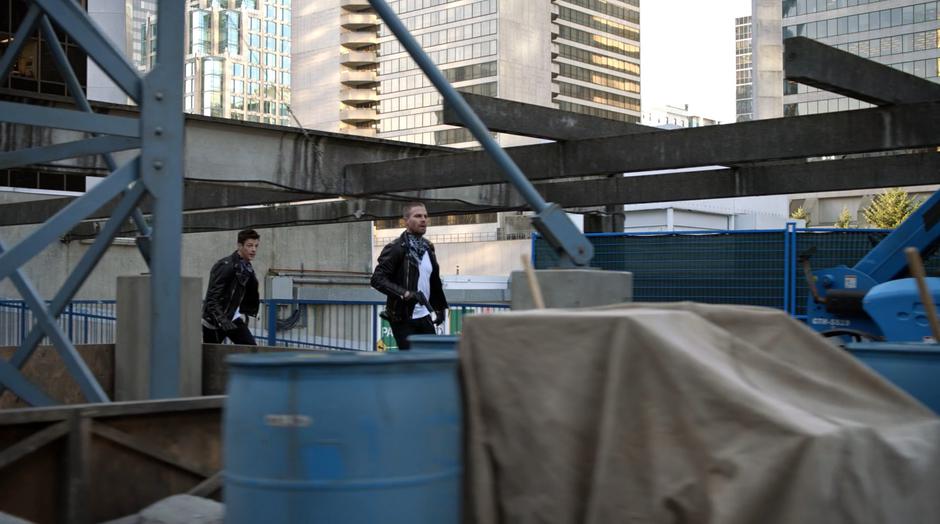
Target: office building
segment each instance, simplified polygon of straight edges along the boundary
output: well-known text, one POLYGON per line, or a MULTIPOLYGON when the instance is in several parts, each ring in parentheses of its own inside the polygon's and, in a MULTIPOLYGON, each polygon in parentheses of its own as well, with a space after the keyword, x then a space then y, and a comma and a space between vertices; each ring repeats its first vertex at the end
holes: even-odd
MULTIPOLYGON (((49 48, 49 44, 37 28, 28 38, 20 53, 12 63, 9 74, 0 82, 0 88, 12 95, 33 94, 64 96, 72 96, 49 48)), ((85 177, 76 175, 66 168, 52 164, 39 166, 20 166, 0 170, 0 189, 5 188, 51 191, 82 191, 85 187, 85 177)), ((0 3, 0 56, 6 53, 29 8, 28 3, 16 1, 0 3)), ((63 49, 80 86, 86 88, 86 53, 67 35, 60 32, 59 43, 63 49)), ((84 0, 80 4, 87 6, 84 0)))
MULTIPOLYGON (((640 121, 639 1, 533 0, 522 2, 491 0, 398 0, 389 3, 452 84, 463 91, 633 122, 640 121)), ((416 143, 456 146, 476 145, 466 130, 441 124, 441 97, 390 32, 377 18, 365 0, 309 0, 297 8, 298 37, 295 47, 294 107, 303 125, 330 131, 349 131, 416 143), (326 29, 332 23, 339 29, 333 32, 326 29), (349 79, 355 73, 358 79, 354 85, 349 79)), ((516 138, 500 137, 505 145, 523 142, 516 138)))
MULTIPOLYGON (((937 1, 923 2, 906 0, 856 1, 841 0, 836 1, 782 0, 782 37, 806 36, 850 53, 891 66, 902 71, 939 83, 938 75, 940 19, 937 1)), ((871 107, 870 104, 793 82, 786 82, 783 95, 783 111, 786 116, 805 115, 871 107)))

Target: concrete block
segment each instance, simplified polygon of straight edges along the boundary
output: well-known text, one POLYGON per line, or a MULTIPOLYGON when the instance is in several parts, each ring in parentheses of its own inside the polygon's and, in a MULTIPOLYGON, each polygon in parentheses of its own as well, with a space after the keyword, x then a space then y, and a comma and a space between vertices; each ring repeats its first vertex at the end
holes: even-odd
MULTIPOLYGON (((117 281, 117 319, 115 353, 115 400, 120 401, 150 399, 150 338, 151 302, 150 298, 151 280, 149 275, 135 276, 118 276, 117 281)), ((180 396, 201 396, 202 386, 202 367, 201 300, 202 279, 197 277, 181 277, 181 306, 179 311, 181 322, 181 348, 157 348, 162 351, 180 351, 180 396)))
MULTIPOLYGON (((609 271, 590 269, 547 269, 535 271, 546 306, 550 308, 571 308, 597 306, 631 302, 633 298, 632 272, 609 271)), ((511 308, 515 310, 534 309, 534 304, 526 275, 524 271, 513 271, 510 276, 511 308)))

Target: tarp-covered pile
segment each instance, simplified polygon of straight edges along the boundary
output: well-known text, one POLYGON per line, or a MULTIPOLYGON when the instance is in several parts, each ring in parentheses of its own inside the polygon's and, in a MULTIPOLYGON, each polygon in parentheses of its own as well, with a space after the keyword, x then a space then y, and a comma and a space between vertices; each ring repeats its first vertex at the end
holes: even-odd
POLYGON ((685 304, 633 304, 598 310, 546 310, 468 317, 459 347, 468 409, 467 517, 471 523, 612 523, 616 522, 709 523, 888 523, 940 522, 940 418, 788 315, 771 309, 685 304))

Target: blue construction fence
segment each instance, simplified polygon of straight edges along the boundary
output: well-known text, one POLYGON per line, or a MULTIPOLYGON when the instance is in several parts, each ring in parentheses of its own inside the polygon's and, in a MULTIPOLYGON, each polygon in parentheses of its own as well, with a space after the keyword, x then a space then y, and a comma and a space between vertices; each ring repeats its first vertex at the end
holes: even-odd
MULTIPOLYGON (((840 265, 853 266, 892 231, 877 229, 849 229, 797 228, 790 224, 785 229, 771 230, 617 233, 586 234, 596 250, 590 266, 607 270, 629 271, 633 273, 634 301, 641 302, 695 301, 699 302, 764 306, 781 309, 799 318, 805 318, 808 290, 798 258, 801 254, 814 250, 809 262, 814 270, 840 265)), ((534 234, 532 242, 533 266, 541 269, 554 267, 557 263, 557 256, 543 237, 534 234)), ((940 277, 940 257, 930 256, 924 260, 928 275, 940 277)))

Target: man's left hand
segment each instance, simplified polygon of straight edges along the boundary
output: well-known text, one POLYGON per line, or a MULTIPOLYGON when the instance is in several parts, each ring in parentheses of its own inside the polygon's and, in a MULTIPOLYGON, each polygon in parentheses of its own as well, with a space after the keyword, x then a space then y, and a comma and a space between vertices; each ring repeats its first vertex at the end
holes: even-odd
POLYGON ((435 311, 435 317, 434 324, 438 326, 439 326, 445 322, 446 318, 446 311, 444 310, 437 310, 439 311, 435 311))

